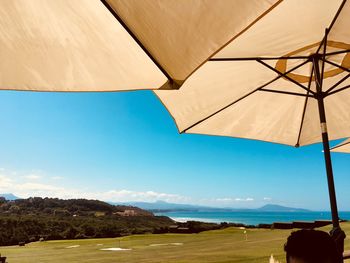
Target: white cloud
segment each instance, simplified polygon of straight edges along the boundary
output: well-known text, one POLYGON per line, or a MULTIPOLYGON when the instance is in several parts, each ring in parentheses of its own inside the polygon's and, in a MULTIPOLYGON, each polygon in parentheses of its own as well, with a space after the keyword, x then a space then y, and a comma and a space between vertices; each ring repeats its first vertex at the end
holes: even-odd
POLYGON ((246 198, 238 198, 240 197, 234 198, 228 197, 224 197, 222 198, 217 198, 213 200, 215 204, 216 203, 221 203, 221 204, 225 203, 225 205, 230 205, 228 204, 234 205, 238 203, 249 202, 255 201, 253 200, 255 199, 250 197, 246 198))
POLYGON ((61 191, 65 188, 59 187, 58 187, 46 184, 36 183, 26 183, 22 184, 18 184, 16 185, 17 191, 34 191, 32 192, 39 191, 50 191, 48 192, 57 191, 61 191))
MULTIPOLYGON (((190 199, 181 195, 157 192, 153 191, 135 191, 123 189, 121 190, 97 191, 89 191, 89 189, 78 189, 65 187, 41 182, 42 177, 32 174, 24 175, 17 177, 17 181, 10 178, 11 177, 0 173, 0 193, 12 193, 22 198, 35 197, 54 197, 66 199, 73 198, 77 198, 96 199, 104 201, 122 202, 133 201, 153 202, 159 200, 170 202, 178 202, 182 203, 190 201, 190 199), (29 181, 23 181, 23 179, 37 180, 35 182, 29 181)), ((59 180, 63 177, 51 177, 51 179, 59 180)))
POLYGON ((54 176, 50 178, 53 180, 60 180, 64 179, 64 177, 58 176, 54 176))
POLYGON ((134 201, 138 201, 153 202, 159 200, 170 202, 184 202, 189 201, 189 198, 180 195, 165 193, 161 193, 153 191, 135 191, 127 190, 123 189, 125 190, 113 190, 106 192, 97 194, 104 200, 108 200, 117 202, 134 201))
POLYGON ((42 178, 42 176, 35 174, 31 174, 23 176, 23 178, 31 180, 38 180, 42 178))
POLYGON ((216 199, 215 200, 215 201, 220 202, 231 202, 235 200, 231 198, 218 198, 216 199))
POLYGON ((45 172, 31 172, 27 174, 20 173, 16 176, 13 176, 13 171, 0 170, 0 193, 12 193, 20 197, 25 198, 37 196, 40 197, 54 197, 66 199, 73 198, 77 198, 96 199, 104 201, 121 202, 135 201, 152 202, 159 200, 174 203, 195 203, 205 205, 222 206, 250 206, 254 204, 254 198, 250 197, 240 198, 242 197, 222 197, 210 199, 195 200, 188 197, 172 193, 159 192, 150 190, 148 191, 137 191, 126 189, 113 189, 105 191, 92 190, 90 189, 65 186, 58 180, 65 179, 60 176, 43 176, 45 172))
POLYGON ((235 198, 234 200, 238 202, 249 202, 254 201, 254 199, 249 197, 247 198, 235 198))
MULTIPOLYGON (((94 190, 78 187, 68 187, 58 180, 65 179, 60 176, 50 176, 41 171, 32 171, 26 174, 22 172, 8 171, 5 169, 0 169, 0 193, 12 193, 20 197, 25 198, 37 196, 40 197, 54 197, 66 199, 75 198, 97 199, 102 201, 123 202, 135 201, 152 202, 159 200, 174 203, 194 203, 204 205, 220 206, 247 207, 256 205, 255 199, 251 197, 221 197, 209 199, 195 200, 188 197, 172 193, 168 193, 153 191, 137 191, 126 189, 114 189, 103 191, 94 190)), ((271 197, 264 197, 263 201, 270 201, 271 197)))
POLYGON ((5 189, 12 186, 13 180, 8 177, 4 175, 1 175, 0 173, 0 189, 5 189))

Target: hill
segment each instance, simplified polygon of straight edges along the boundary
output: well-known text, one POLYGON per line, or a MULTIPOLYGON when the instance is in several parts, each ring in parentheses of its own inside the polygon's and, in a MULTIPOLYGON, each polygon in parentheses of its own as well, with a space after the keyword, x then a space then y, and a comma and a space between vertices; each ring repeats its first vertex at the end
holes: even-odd
POLYGON ((286 207, 279 205, 271 204, 267 204, 262 207, 254 209, 242 208, 222 208, 202 206, 186 204, 180 204, 170 203, 162 201, 157 201, 152 203, 144 202, 115 203, 113 204, 121 204, 134 206, 153 212, 165 212, 188 211, 195 211, 218 212, 275 212, 304 212, 311 211, 306 209, 286 207))
POLYGON ((101 201, 95 200, 77 199, 63 200, 55 198, 44 198, 34 197, 34 198, 11 200, 0 199, 0 245, 10 245, 42 239, 48 240, 57 239, 93 238, 104 237, 117 237, 131 234, 152 233, 158 229, 168 227, 174 223, 170 218, 162 216, 156 216, 152 213, 136 207, 123 205, 115 206, 101 201))
POLYGON ((182 204, 170 203, 163 201, 157 201, 155 202, 131 202, 117 203, 113 203, 111 204, 120 205, 128 205, 138 207, 148 211, 154 212, 165 211, 202 211, 204 210, 219 209, 217 208, 202 206, 187 204, 182 204))
POLYGON ((309 212, 310 210, 303 209, 299 208, 294 208, 277 205, 272 204, 268 204, 264 206, 260 208, 259 208, 255 210, 266 212, 309 212))
POLYGON ((112 205, 102 201, 97 200, 75 199, 70 199, 66 200, 55 198, 48 198, 32 197, 27 199, 18 199, 4 202, 0 207, 0 211, 7 213, 15 213, 23 215, 30 214, 41 214, 56 215, 60 214, 70 216, 85 216, 98 214, 102 215, 112 215, 110 214, 141 216, 155 216, 150 212, 137 207, 121 205, 112 205))

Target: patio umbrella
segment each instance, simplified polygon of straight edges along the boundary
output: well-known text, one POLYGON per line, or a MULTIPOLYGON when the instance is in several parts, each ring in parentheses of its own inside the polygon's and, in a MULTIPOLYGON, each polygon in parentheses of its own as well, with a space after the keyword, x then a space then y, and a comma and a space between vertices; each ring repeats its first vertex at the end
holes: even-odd
POLYGON ((188 79, 178 91, 155 91, 157 95, 173 117, 180 132, 238 137, 291 145, 297 147, 319 142, 323 143, 333 224, 331 234, 338 243, 339 252, 343 251, 344 232, 340 229, 329 146, 329 140, 342 138, 350 135, 350 20, 350 1, 307 0, 286 0, 281 2, 252 26, 213 56, 188 79))
POLYGON ((0 89, 44 91, 108 91, 150 89, 176 89, 202 64, 220 48, 249 27, 276 4, 278 0, 219 0, 215 1, 207 0, 180 1, 174 0, 78 0, 13 0, 0 2, 0 89), (233 12, 238 13, 232 17, 233 12))
POLYGON ((350 153, 350 138, 333 147, 331 149, 332 152, 339 152, 346 153, 350 153))

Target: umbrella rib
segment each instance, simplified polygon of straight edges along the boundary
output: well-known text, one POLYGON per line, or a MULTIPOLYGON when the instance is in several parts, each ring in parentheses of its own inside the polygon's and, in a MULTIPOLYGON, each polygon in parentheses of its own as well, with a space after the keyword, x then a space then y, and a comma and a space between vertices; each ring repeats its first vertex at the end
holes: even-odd
POLYGON ((309 59, 309 56, 296 56, 290 57, 286 56, 282 56, 280 57, 255 57, 237 58, 212 58, 208 60, 211 61, 246 61, 255 60, 253 61, 260 60, 270 60, 291 59, 309 59))
POLYGON ((337 51, 326 53, 326 56, 339 55, 337 54, 349 53, 350 51, 350 49, 346 49, 346 50, 337 51))
POLYGON ((338 10, 337 11, 337 12, 330 25, 328 28, 329 32, 331 30, 337 19, 344 6, 347 1, 348 0, 343 0, 338 10))
MULTIPOLYGON (((323 47, 322 62, 321 79, 322 83, 321 84, 321 91, 322 89, 323 80, 324 74, 325 63, 326 55, 327 45, 324 45, 323 47)), ((328 35, 329 31, 326 27, 325 32, 324 40, 327 44, 328 35)))
POLYGON ((291 92, 279 90, 267 89, 261 89, 258 91, 262 91, 276 93, 291 95, 297 96, 308 97, 313 97, 312 95, 299 93, 295 92, 291 92))
MULTIPOLYGON (((309 89, 303 85, 291 78, 288 75, 284 75, 284 77, 298 86, 307 91, 309 91, 309 89)), ((261 63, 261 64, 275 72, 280 75, 283 74, 283 73, 274 68, 266 63, 258 59, 257 62, 261 63)), ((307 63, 308 62, 310 61, 308 60, 299 65, 299 67, 307 63)), ((310 91, 314 96, 315 94, 314 92, 310 90, 310 91)))
MULTIPOLYGON (((252 91, 247 94, 246 94, 242 97, 241 97, 233 102, 220 109, 206 117, 198 121, 180 132, 180 133, 184 133, 188 131, 190 129, 194 127, 208 119, 219 113, 233 105, 245 98, 259 90, 261 87, 258 88, 252 91)), ((267 83, 266 85, 268 85, 267 83)))
MULTIPOLYGON (((301 122, 298 135, 297 142, 295 146, 295 147, 299 147, 301 145, 299 144, 302 130, 305 118, 306 111, 308 100, 309 97, 307 96, 305 100, 303 111, 302 115, 301 122)), ((310 95, 308 94, 311 88, 312 79, 313 75, 313 68, 314 66, 312 64, 312 68, 308 84, 308 91, 306 95, 310 95)))
POLYGON ((350 141, 347 142, 342 144, 342 143, 331 148, 331 150, 333 150, 337 148, 341 147, 345 145, 350 144, 350 141))
MULTIPOLYGON (((350 77, 350 74, 348 74, 348 75, 344 77, 330 88, 325 92, 327 97, 328 96, 331 95, 346 89, 349 88, 349 85, 334 91, 331 91, 334 89, 344 81, 348 78, 350 77)), ((324 59, 324 62, 332 65, 341 69, 346 72, 350 73, 350 69, 348 69, 342 66, 330 61, 326 59, 324 59)))
POLYGON ((208 119, 221 112, 226 109, 235 104, 241 100, 256 92, 257 91, 261 90, 265 87, 281 78, 282 78, 294 70, 300 67, 308 62, 307 60, 299 65, 296 66, 288 71, 284 73, 280 73, 279 76, 278 76, 266 83, 260 86, 254 90, 248 93, 234 101, 222 108, 218 110, 206 117, 200 120, 186 128, 181 131, 180 132, 180 133, 184 133, 188 131, 190 129, 194 127, 208 119))
POLYGON ((272 10, 281 3, 284 1, 282 0, 278 0, 266 10, 261 14, 253 21, 244 28, 239 32, 234 35, 231 39, 224 44, 218 49, 213 53, 199 65, 182 81, 184 82, 198 70, 207 62, 211 60, 211 58, 221 51, 222 50, 231 43, 238 37, 248 30, 258 22, 265 16, 271 12, 271 10, 272 10))
MULTIPOLYGON (((328 28, 328 32, 330 32, 330 31, 334 25, 338 17, 344 6, 347 1, 348 0, 343 0, 335 15, 328 28)), ((322 46, 326 40, 326 36, 324 36, 324 37, 320 43, 320 44, 316 52, 318 54, 322 46)))
POLYGON ((136 36, 132 31, 121 18, 117 13, 109 4, 107 0, 100 0, 102 3, 107 9, 122 26, 133 39, 146 54, 158 68, 168 79, 169 82, 172 83, 174 82, 172 78, 168 73, 146 48, 142 43, 136 36))
POLYGON ((331 92, 327 94, 327 96, 335 94, 339 92, 347 89, 350 88, 350 85, 346 85, 348 86, 345 86, 341 88, 331 92))
POLYGON ((344 77, 331 87, 326 91, 325 92, 326 96, 328 96, 331 92, 333 90, 343 82, 350 77, 350 73, 344 77))
POLYGON ((349 72, 350 74, 350 69, 344 67, 333 62, 326 59, 324 59, 325 62, 341 69, 344 71, 349 72))

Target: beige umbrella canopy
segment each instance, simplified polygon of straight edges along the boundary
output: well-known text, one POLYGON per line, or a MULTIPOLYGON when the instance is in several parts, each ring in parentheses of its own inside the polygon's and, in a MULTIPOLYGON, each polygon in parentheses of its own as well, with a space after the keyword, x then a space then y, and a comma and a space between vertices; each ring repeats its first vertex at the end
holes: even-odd
MULTIPOLYGON (((318 104, 315 98, 316 84, 314 80, 312 55, 317 51, 325 34, 325 30, 331 23, 342 1, 312 0, 305 1, 285 0, 254 25, 215 55, 184 83, 179 92, 158 91, 157 94, 175 119, 179 132, 221 135, 253 139, 290 145, 306 145, 322 141, 320 130, 318 104), (311 83, 310 75, 313 74, 311 83)), ((350 84, 349 74, 350 62, 350 3, 346 3, 328 34, 324 67, 322 90, 324 93, 329 135, 331 140, 347 137, 350 133, 350 89, 341 89, 350 84)), ((322 56, 323 45, 319 51, 322 56)))
POLYGON ((0 89, 15 90, 56 91, 105 91, 151 89, 170 89, 177 88, 201 65, 210 57, 230 41, 253 24, 280 1, 274 0, 215 0, 194 0, 188 1, 166 0, 19 0, 1 1, 0 9, 0 89))
POLYGON ((179 91, 155 91, 157 95, 173 117, 181 133, 191 133, 238 137, 278 143, 295 146, 302 146, 323 141, 333 221, 333 237, 337 239, 339 250, 343 250, 344 233, 340 230, 328 140, 346 137, 350 135, 350 8, 350 1, 330 0, 284 0, 262 17, 253 25, 213 56, 184 83, 179 91))
POLYGON ((350 138, 348 139, 333 147, 332 147, 331 151, 334 152, 350 153, 350 138))

